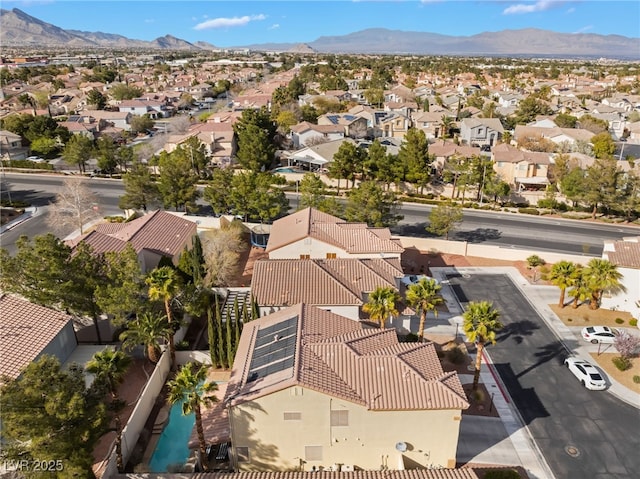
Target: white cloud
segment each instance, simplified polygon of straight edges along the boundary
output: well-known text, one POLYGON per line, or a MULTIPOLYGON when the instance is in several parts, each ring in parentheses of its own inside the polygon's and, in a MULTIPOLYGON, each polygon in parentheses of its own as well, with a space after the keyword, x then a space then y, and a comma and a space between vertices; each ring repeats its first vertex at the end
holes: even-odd
POLYGON ((524 14, 531 13, 548 10, 559 6, 564 2, 556 0, 539 0, 532 3, 524 3, 508 6, 503 12, 504 15, 517 14, 524 14))
POLYGON ((278 23, 272 25, 267 29, 272 30, 280 28, 280 24, 276 24, 278 23))
POLYGON ((261 14, 248 16, 226 18, 224 17, 216 18, 205 21, 198 24, 193 28, 196 30, 201 30, 244 26, 253 21, 261 21, 267 18, 264 14, 261 14))

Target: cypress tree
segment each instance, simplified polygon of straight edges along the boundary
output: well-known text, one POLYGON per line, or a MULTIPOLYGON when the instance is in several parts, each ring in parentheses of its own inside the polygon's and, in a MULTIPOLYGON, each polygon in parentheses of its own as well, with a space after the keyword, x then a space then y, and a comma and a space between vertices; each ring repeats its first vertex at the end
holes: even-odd
POLYGON ((216 355, 216 345, 214 325, 213 312, 210 304, 207 310, 208 342, 209 348, 209 352, 212 366, 216 368, 218 363, 216 355))
POLYGON ((217 337, 216 346, 216 362, 219 367, 224 367, 224 348, 223 329, 223 325, 221 315, 221 308, 217 296, 216 297, 216 303, 215 305, 217 337))

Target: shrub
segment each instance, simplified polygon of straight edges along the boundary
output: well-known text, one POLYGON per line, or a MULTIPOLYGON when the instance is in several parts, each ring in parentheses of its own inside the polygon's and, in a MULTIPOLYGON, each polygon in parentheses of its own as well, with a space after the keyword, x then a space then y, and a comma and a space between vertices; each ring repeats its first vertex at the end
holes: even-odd
POLYGON ((529 266, 534 268, 538 266, 544 265, 546 263, 545 260, 534 254, 530 256, 526 259, 529 266))
POLYGON ((448 351, 447 350, 446 356, 449 361, 454 364, 463 364, 466 358, 466 355, 463 350, 456 346, 448 351))
POLYGON ((540 214, 538 210, 535 208, 530 208, 527 207, 523 208, 518 208, 518 212, 522 214, 537 215, 539 215, 540 214))
POLYGON ((640 337, 635 336, 631 334, 625 330, 621 330, 614 339, 614 346, 623 358, 628 358, 632 357, 637 354, 637 353, 640 348, 640 337))
POLYGON ((631 368, 632 365, 630 360, 628 358, 620 356, 621 357, 613 357, 612 361, 616 368, 621 371, 625 371, 631 368))
POLYGON ((635 327, 637 326, 638 322, 638 320, 634 318, 629 321, 629 325, 635 327))
POLYGON ((478 389, 472 392, 472 398, 474 401, 479 403, 484 401, 485 397, 484 391, 480 389, 478 389))
POLYGON ((633 382, 636 384, 640 384, 640 375, 634 375, 633 378, 633 382))
POLYGON ((618 317, 618 318, 615 319, 616 324, 623 324, 624 322, 624 320, 623 319, 618 317))
POLYGON ((419 338, 417 334, 413 333, 408 333, 407 335, 402 338, 402 342, 418 342, 419 340, 419 338))
POLYGON ((484 475, 484 479, 520 479, 521 477, 519 473, 515 470, 511 469, 501 469, 499 470, 488 470, 484 475))

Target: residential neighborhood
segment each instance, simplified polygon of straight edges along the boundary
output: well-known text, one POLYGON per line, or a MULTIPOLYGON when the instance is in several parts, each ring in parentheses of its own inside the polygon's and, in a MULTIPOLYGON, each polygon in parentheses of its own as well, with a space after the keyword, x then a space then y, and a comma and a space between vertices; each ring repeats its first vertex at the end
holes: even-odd
POLYGON ((638 410, 640 402, 640 230, 640 120, 640 74, 637 62, 535 59, 344 55, 248 51, 179 52, 163 57, 136 50, 60 55, 44 51, 37 53, 1 52, 0 129, 2 228, 0 235, 0 477, 32 477, 31 466, 45 464, 52 477, 184 477, 196 473, 274 479, 312 474, 325 476, 470 479, 495 478, 629 477, 636 465, 638 410), (601 225, 620 228, 597 252, 544 249, 540 243, 550 233, 533 220, 550 218, 581 238, 601 225), (597 391, 564 364, 567 357, 583 360, 596 369, 603 390, 597 391), (486 214, 484 228, 464 237, 455 234, 464 216, 473 211, 486 214), (527 236, 527 247, 493 245, 481 235, 527 236), (619 434, 627 439, 606 458, 584 458, 619 434), (521 230, 490 233, 492 217, 522 221, 521 230), (610 327, 610 340, 585 341, 582 329, 610 327), (20 181, 41 181, 46 203, 20 181), (586 423, 567 429, 570 411, 586 423), (425 219, 406 225, 412 207, 425 219))

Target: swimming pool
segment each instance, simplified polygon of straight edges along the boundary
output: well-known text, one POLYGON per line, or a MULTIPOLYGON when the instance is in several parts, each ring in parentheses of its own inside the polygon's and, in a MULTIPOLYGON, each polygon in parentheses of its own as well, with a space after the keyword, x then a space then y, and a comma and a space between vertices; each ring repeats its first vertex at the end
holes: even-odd
POLYGON ((190 451, 188 447, 188 443, 191 432, 195 423, 195 414, 182 415, 182 403, 177 403, 171 406, 168 421, 162 432, 149 462, 150 472, 167 472, 168 465, 177 464, 183 465, 189 457, 190 451))
POLYGON ((281 167, 273 169, 273 172, 280 173, 299 173, 300 171, 290 167, 281 167))

